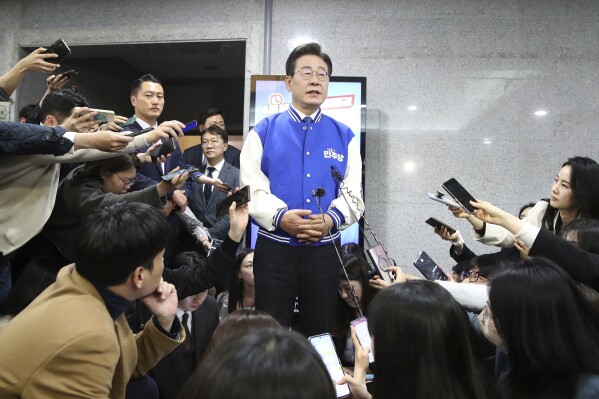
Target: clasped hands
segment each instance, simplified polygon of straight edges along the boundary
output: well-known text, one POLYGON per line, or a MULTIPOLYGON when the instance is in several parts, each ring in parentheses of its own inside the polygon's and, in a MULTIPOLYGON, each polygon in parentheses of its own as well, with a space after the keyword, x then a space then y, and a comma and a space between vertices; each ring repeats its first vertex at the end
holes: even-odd
POLYGON ((321 240, 329 233, 330 229, 334 226, 332 218, 327 214, 314 214, 309 210, 293 209, 286 212, 281 219, 280 226, 283 230, 297 238, 302 243, 309 244, 317 242, 321 240))

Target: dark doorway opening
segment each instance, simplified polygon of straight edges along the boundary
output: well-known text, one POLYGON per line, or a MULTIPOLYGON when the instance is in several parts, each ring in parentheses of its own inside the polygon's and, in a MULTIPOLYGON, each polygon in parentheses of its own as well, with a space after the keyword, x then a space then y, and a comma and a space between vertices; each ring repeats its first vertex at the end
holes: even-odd
MULTIPOLYGON (((243 116, 246 42, 240 41, 177 42, 86 45, 69 45, 73 53, 62 62, 59 71, 75 70, 80 74, 77 78, 67 84, 67 88, 74 86, 86 97, 94 108, 114 110, 116 114, 127 116, 133 115, 133 110, 129 98, 130 85, 133 80, 146 73, 154 74, 162 81, 165 91, 165 108, 159 121, 175 119, 185 122, 197 119, 207 108, 216 107, 225 112, 227 131, 233 135, 243 135, 243 116)), ((46 88, 46 75, 35 73, 27 76, 20 87, 17 102, 17 109, 27 104, 39 101, 46 88)), ((22 57, 34 49, 33 47, 22 47, 22 57)))

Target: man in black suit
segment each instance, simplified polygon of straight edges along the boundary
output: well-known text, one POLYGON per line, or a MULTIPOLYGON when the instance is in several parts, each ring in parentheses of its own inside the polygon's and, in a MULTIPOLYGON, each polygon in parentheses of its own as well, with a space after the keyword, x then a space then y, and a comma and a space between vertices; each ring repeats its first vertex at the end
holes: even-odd
POLYGON ((195 295, 187 297, 179 301, 177 312, 177 316, 188 334, 185 342, 164 358, 151 370, 151 374, 156 381, 159 389, 161 398, 166 399, 176 399, 180 390, 199 363, 206 346, 218 324, 218 309, 216 301, 206 290, 195 295))
MULTIPOLYGON (((210 108, 203 114, 201 116, 199 120, 199 129, 202 134, 209 126, 217 126, 224 130, 226 129, 223 111, 215 108, 210 108)), ((197 167, 199 168, 206 163, 201 144, 187 148, 183 155, 186 163, 197 167)), ((240 150, 233 146, 228 146, 224 156, 225 161, 238 169, 240 168, 240 150)))
MULTIPOLYGON (((225 130, 215 125, 211 125, 202 133, 202 145, 207 162, 202 171, 207 177, 216 178, 234 188, 239 186, 239 169, 227 163, 223 157, 228 147, 228 136, 225 130)), ((192 188, 189 205, 192 211, 208 230, 211 237, 222 240, 226 237, 229 226, 229 217, 225 216, 217 220, 216 215, 216 204, 227 197, 227 193, 214 189, 212 185, 200 184, 195 184, 192 188)))
MULTIPOLYGON (((150 372, 158 386, 161 399, 176 399, 180 390, 199 363, 202 355, 214 331, 218 325, 218 307, 215 299, 208 295, 209 291, 205 290, 179 300, 176 315, 187 335, 183 344, 161 359, 150 372)), ((194 273, 202 273, 206 267, 204 262, 198 253, 189 251, 178 255, 172 264, 183 274, 193 270, 194 273)), ((151 316, 148 309, 143 304, 138 303, 135 311, 134 320, 148 320, 151 316)), ((142 328, 129 320, 135 333, 142 328)))

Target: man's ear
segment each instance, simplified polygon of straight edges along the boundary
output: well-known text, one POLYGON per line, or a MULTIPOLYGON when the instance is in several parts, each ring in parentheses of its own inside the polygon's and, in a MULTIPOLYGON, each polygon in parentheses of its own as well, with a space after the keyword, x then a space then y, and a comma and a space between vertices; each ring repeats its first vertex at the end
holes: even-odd
POLYGON ((285 76, 285 83, 287 91, 290 92, 291 90, 291 81, 292 77, 290 76, 285 76))
POLYGON ((51 126, 53 127, 58 125, 59 124, 57 120, 54 116, 48 114, 42 123, 47 126, 51 126))
POLYGON ((132 273, 131 278, 131 280, 133 287, 137 289, 141 289, 143 285, 144 278, 144 274, 143 272, 144 268, 142 266, 138 266, 132 273))
POLYGON ((224 151, 226 151, 228 147, 228 143, 224 143, 224 151))
POLYGON ((131 95, 130 98, 131 103, 134 108, 136 107, 136 96, 131 95))

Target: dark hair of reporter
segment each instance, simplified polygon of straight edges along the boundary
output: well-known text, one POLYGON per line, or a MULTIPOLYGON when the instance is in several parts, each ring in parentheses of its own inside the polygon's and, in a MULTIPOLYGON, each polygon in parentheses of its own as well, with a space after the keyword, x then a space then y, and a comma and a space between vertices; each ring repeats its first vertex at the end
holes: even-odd
POLYGON ((234 311, 222 320, 213 333, 207 345, 203 356, 205 357, 217 347, 228 341, 237 337, 245 335, 249 332, 261 328, 282 328, 278 321, 269 314, 263 311, 252 309, 240 309, 234 311))
POLYGON ((243 299, 244 281, 237 276, 241 269, 243 261, 248 254, 255 252, 250 248, 246 248, 237 252, 235 260, 234 266, 231 270, 229 285, 228 313, 231 313, 237 309, 239 305, 243 299))
POLYGON ((220 109, 216 108, 209 108, 208 110, 199 116, 198 123, 200 125, 204 125, 207 119, 211 117, 216 115, 220 115, 223 119, 224 121, 225 117, 225 116, 224 112, 220 109))
POLYGON ((84 220, 81 224, 78 239, 76 244, 75 261, 77 270, 81 275, 94 284, 102 286, 111 286, 123 283, 139 265, 152 271, 154 258, 166 247, 170 239, 170 229, 164 216, 157 208, 141 203, 128 203, 118 202, 118 203, 94 210, 84 220))
POLYGON ((496 253, 479 255, 475 257, 470 260, 470 269, 478 266, 479 274, 487 278, 493 275, 493 274, 499 266, 499 264, 503 258, 501 252, 496 253))
MULTIPOLYGON (((577 156, 568 159, 561 167, 571 166, 570 185, 574 199, 580 208, 579 217, 599 219, 599 184, 596 183, 599 181, 599 164, 591 158, 577 156)), ((542 220, 542 227, 553 231, 553 222, 558 211, 549 204, 542 220)), ((559 234, 559 231, 555 233, 559 234)))
MULTIPOLYGON (((599 255, 599 220, 588 218, 580 218, 573 221, 563 228, 561 232, 561 237, 586 251, 599 255)), ((596 309, 599 309, 599 293, 592 288, 582 283, 576 282, 583 295, 596 309)))
POLYGON ((49 94, 44 99, 41 108, 41 120, 44 121, 48 115, 54 116, 59 124, 61 123, 71 115, 75 107, 88 107, 89 105, 87 101, 83 96, 68 89, 62 89, 49 94))
POLYGON ((496 274, 491 282, 489 297, 493 318, 499 335, 504 341, 512 367, 508 384, 511 398, 538 397, 551 392, 556 397, 574 397, 575 383, 581 373, 599 374, 599 314, 582 295, 577 285, 564 270, 548 259, 534 257, 527 260, 514 263, 496 274))
POLYGON ((126 171, 132 168, 138 169, 140 165, 139 158, 134 154, 125 154, 114 157, 96 161, 88 162, 81 168, 77 169, 74 174, 74 178, 79 180, 88 178, 100 180, 102 171, 106 171, 112 174, 126 171))
POLYGON ((319 43, 308 43, 297 46, 289 55, 286 61, 286 75, 291 76, 294 74, 296 65, 296 60, 305 55, 312 55, 316 56, 320 58, 327 64, 329 77, 331 76, 333 71, 332 62, 330 58, 327 54, 322 52, 319 43))
POLYGON ((29 104, 23 107, 19 110, 19 119, 20 121, 22 117, 23 118, 26 120, 30 117, 29 116, 34 109, 36 108, 37 104, 33 103, 31 104, 29 104))
POLYGON ((138 93, 144 81, 145 82, 151 82, 159 84, 163 85, 162 84, 161 82, 158 78, 151 74, 144 74, 137 79, 133 81, 133 82, 130 89, 130 95, 135 97, 138 93))
POLYGON ((414 399, 442 397, 448 399, 487 398, 472 351, 471 342, 472 331, 465 312, 446 290, 434 282, 421 280, 392 285, 382 290, 371 302, 368 312, 369 330, 374 342, 374 354, 376 361, 376 372, 373 384, 373 397, 377 399, 394 398, 409 398, 414 399))
POLYGON ((575 244, 584 250, 595 254, 599 254, 599 219, 584 218, 580 218, 573 221, 563 228, 560 235, 565 239, 571 242, 575 241, 575 244), (574 240, 570 238, 575 238, 574 240))
POLYGON ((202 136, 207 133, 218 136, 222 139, 224 143, 228 143, 228 135, 226 131, 220 127, 215 125, 212 125, 208 127, 201 133, 202 136))
MULTIPOLYGON (((362 287, 362 295, 359 299, 363 314, 366 314, 369 305, 377 290, 369 286, 368 263, 364 257, 353 255, 344 255, 342 259, 346 271, 350 281, 358 281, 362 287)), ((338 295, 335 316, 335 322, 333 331, 333 335, 337 338, 341 338, 345 341, 347 337, 346 335, 350 330, 350 322, 357 318, 356 309, 352 308, 338 295)), ((345 274, 341 271, 338 278, 345 281, 345 274)))
POLYGON ((522 219, 521 216, 524 210, 525 210, 528 208, 532 208, 537 204, 535 202, 531 202, 524 204, 520 209, 517 216, 521 219, 522 219))
POLYGON ((273 329, 258 329, 226 342, 214 350, 203 360, 180 392, 179 398, 230 399, 336 399, 335 388, 328 372, 320 356, 306 339, 300 334, 281 328, 273 329))

